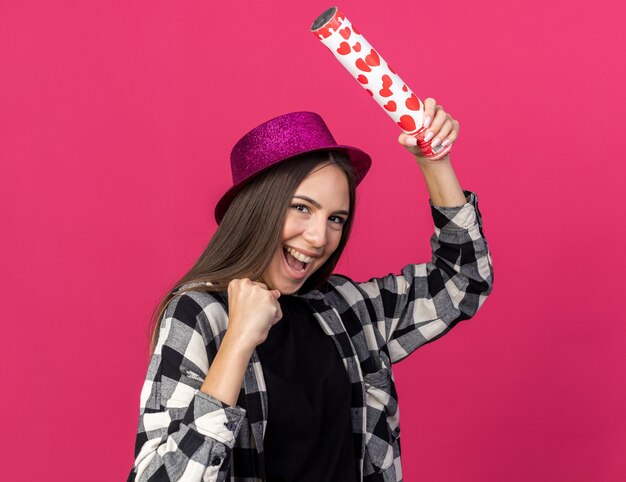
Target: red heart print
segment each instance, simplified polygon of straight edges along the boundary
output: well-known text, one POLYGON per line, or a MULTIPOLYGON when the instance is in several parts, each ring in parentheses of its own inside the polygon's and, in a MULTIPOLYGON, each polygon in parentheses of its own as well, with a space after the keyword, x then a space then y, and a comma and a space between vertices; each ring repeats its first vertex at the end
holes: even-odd
POLYGON ((351 27, 352 25, 352 31, 353 29, 354 33, 358 35, 359 33, 360 35, 360 33, 354 25, 352 23, 351 27))
POLYGON ((368 80, 366 76, 362 74, 360 74, 357 78, 358 81, 363 84, 367 84, 368 82, 368 80))
POLYGON ((410 98, 406 99, 405 104, 407 108, 411 110, 418 111, 420 110, 420 103, 419 99, 414 95, 416 94, 412 94, 410 98))
POLYGON ((341 55, 346 55, 350 53, 351 51, 349 44, 346 42, 341 42, 340 46, 337 50, 337 54, 338 53, 341 55))
POLYGON ((396 103, 392 100, 391 99, 388 103, 383 106, 385 109, 391 112, 392 112, 396 111, 397 107, 396 103))
POLYGON ((405 85, 403 85, 402 90, 405 92, 409 91, 408 90, 407 86, 405 85))
POLYGON ((358 42, 352 46, 353 50, 356 52, 360 52, 361 48, 361 44, 358 42))
POLYGON ((365 89, 368 94, 373 97, 373 92, 370 90, 369 89, 365 89))
POLYGON ((407 115, 402 115, 399 122, 396 123, 405 131, 412 132, 416 127, 415 121, 414 120, 411 116, 407 115))
POLYGON ((356 67, 360 70, 361 70, 365 72, 369 72, 372 70, 371 69, 362 58, 358 58, 355 63, 356 67))
POLYGON ((396 73, 391 67, 388 63, 387 66, 389 69, 393 74, 397 74, 396 73))
POLYGON ((345 39, 347 40, 350 36, 351 35, 351 31, 349 27, 345 27, 345 28, 339 30, 340 35, 345 39))
POLYGON ((392 95, 393 93, 388 87, 392 85, 393 82, 389 75, 388 77, 386 74, 382 76, 382 80, 383 88, 379 92, 382 97, 388 97, 392 95))
POLYGON ((374 49, 371 49, 371 50, 370 54, 365 57, 365 60, 368 65, 372 66, 376 66, 380 65, 380 59, 377 53, 374 49))

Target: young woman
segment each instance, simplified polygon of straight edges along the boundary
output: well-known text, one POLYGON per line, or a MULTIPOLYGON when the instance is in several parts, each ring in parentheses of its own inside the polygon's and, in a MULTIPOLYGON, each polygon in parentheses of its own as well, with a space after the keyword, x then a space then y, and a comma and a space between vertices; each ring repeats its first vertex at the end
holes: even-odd
MULTIPOLYGON (((215 215, 219 226, 203 254, 156 310, 151 359, 142 392, 134 466, 127 480, 150 481, 401 481, 399 409, 391 366, 423 345, 441 337, 460 321, 472 317, 492 290, 493 270, 475 192, 461 190, 448 156, 435 162, 424 157, 412 138, 402 133, 398 139, 414 156, 426 182, 435 228, 431 241, 433 257, 429 263, 407 265, 398 273, 360 283, 332 273, 348 239, 355 212, 355 188, 369 170, 371 158, 359 149, 337 144, 320 116, 310 112, 296 112, 272 119, 250 131, 234 147, 230 157, 234 183, 217 205, 215 215)), ((425 100, 426 123, 434 143, 453 143, 458 137, 459 123, 431 98, 425 100)))

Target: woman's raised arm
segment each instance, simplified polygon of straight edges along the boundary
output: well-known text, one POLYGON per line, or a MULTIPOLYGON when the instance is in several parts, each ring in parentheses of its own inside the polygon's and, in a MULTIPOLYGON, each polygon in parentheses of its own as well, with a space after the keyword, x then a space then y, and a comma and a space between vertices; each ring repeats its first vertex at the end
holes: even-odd
MULTIPOLYGON (((443 336, 460 321, 471 318, 477 312, 493 289, 493 267, 489 250, 483 231, 481 214, 478 208, 478 197, 474 192, 461 189, 448 156, 434 162, 423 156, 414 139, 402 133, 398 139, 415 157, 423 173, 430 196, 429 202, 434 222, 434 233, 430 241, 433 257, 428 263, 406 265, 399 274, 392 274, 360 283, 338 276, 332 278, 331 283, 353 309, 360 314, 361 323, 372 326, 375 336, 368 339, 371 350, 375 345, 388 351, 391 363, 400 361, 421 346, 443 336)), ((432 133, 427 139, 447 144, 454 142, 458 135, 459 123, 443 110, 431 97, 425 100, 425 115, 433 120, 428 124, 432 133)))

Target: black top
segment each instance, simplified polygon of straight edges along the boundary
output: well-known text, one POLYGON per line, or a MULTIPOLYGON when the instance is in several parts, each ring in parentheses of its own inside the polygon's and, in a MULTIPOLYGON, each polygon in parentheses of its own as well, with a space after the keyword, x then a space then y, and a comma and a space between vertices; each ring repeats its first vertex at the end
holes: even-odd
POLYGON ((339 481, 350 482, 358 480, 352 433, 351 414, 351 388, 345 367, 332 339, 324 333, 305 300, 294 296, 282 295, 279 300, 284 317, 270 329, 267 339, 257 347, 266 383, 269 403, 268 418, 264 441, 267 481, 339 481))

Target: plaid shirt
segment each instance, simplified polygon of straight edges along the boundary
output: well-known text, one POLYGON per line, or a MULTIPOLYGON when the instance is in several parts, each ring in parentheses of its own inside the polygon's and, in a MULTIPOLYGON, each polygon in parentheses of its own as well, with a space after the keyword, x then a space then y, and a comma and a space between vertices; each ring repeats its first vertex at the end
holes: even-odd
MULTIPOLYGON (((332 275, 324 287, 302 295, 309 303, 323 331, 332 338, 343 360, 352 388, 352 425, 360 479, 364 481, 401 481, 399 407, 391 365, 405 358, 419 347, 444 335, 460 321, 473 317, 493 288, 493 269, 475 193, 464 191, 468 203, 454 207, 441 207, 430 204, 435 226, 431 242, 433 257, 429 263, 406 265, 397 276, 392 274, 360 283, 340 275, 332 275)), ((128 481, 265 481, 263 441, 268 415, 268 398, 261 364, 255 350, 250 360, 236 405, 230 406, 199 390, 226 332, 228 321, 223 295, 190 290, 185 285, 168 306, 161 325, 156 348, 152 356, 140 398, 140 415, 135 450, 135 462, 128 481)))

